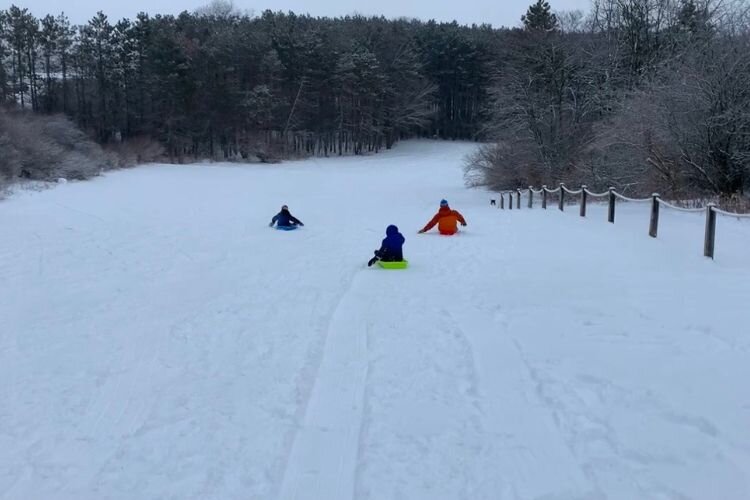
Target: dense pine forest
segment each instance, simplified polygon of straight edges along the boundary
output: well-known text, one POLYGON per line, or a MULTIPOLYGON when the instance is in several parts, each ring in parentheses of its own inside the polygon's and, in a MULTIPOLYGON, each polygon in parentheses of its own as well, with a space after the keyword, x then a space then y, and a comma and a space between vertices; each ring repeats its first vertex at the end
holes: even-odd
POLYGON ((643 192, 658 189, 677 196, 698 190, 728 196, 743 193, 750 181, 750 35, 747 4, 699 0, 594 0, 589 12, 555 12, 547 2, 539 0, 519 15, 520 27, 496 29, 490 26, 359 16, 324 18, 268 11, 253 16, 219 0, 197 11, 173 16, 140 14, 134 19, 111 20, 101 11, 85 24, 75 27, 63 13, 38 19, 17 5, 0 13, 0 98, 5 105, 0 118, 0 147, 26 147, 0 159, 0 173, 7 177, 47 178, 60 172, 38 166, 76 148, 63 123, 75 124, 98 159, 128 156, 135 162, 161 156, 173 162, 204 158, 228 160, 273 161, 294 156, 364 154, 390 147, 400 139, 419 137, 484 141, 486 145, 466 165, 469 182, 498 188, 565 181, 643 192), (22 139, 32 130, 44 130, 47 154, 22 139), (53 127, 32 124, 49 115, 53 127))
POLYGON ((64 15, 38 20, 16 5, 2 14, 3 68, 0 79, 2 98, 41 113, 65 113, 103 144, 144 136, 160 141, 171 157, 247 158, 252 155, 361 153, 391 146, 399 138, 422 135, 456 139, 477 138, 486 109, 497 35, 491 28, 355 17, 332 19, 269 12, 253 17, 236 12, 230 4, 216 3, 197 12, 170 16, 139 15, 136 19, 111 22, 102 11, 85 25, 73 27, 64 15))

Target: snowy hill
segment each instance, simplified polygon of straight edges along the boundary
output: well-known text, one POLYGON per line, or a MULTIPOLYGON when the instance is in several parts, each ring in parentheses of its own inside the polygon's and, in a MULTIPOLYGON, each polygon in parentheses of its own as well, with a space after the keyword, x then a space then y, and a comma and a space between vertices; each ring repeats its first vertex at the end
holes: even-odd
POLYGON ((378 156, 305 161, 273 166, 207 165, 151 165, 37 193, 18 193, 0 205, 0 499, 427 499, 750 499, 750 307, 750 223, 720 219, 715 262, 701 257, 703 217, 663 212, 658 241, 647 237, 648 207, 620 206, 616 225, 606 224, 603 207, 592 208, 587 219, 554 210, 501 211, 489 206, 489 193, 463 188, 461 162, 471 144, 411 142, 378 156), (386 271, 364 266, 392 222, 405 234, 408 271, 386 271), (442 197, 466 216, 469 226, 457 238, 415 233, 435 212, 442 197), (267 228, 270 218, 284 202, 307 226, 289 234, 267 228))

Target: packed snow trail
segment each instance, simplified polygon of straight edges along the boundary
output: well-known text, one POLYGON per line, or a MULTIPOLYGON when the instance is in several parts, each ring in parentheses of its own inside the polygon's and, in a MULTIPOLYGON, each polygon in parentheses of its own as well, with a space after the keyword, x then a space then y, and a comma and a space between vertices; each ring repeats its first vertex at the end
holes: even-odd
POLYGON ((19 192, 0 204, 0 429, 0 499, 411 499, 742 499, 750 497, 750 311, 749 224, 726 218, 719 219, 716 262, 701 258, 702 217, 662 211, 659 240, 647 238, 648 207, 619 205, 616 225, 607 224, 603 207, 591 207, 588 219, 550 209, 502 211, 489 206, 489 193, 463 188, 461 162, 473 144, 412 142, 376 156, 302 161, 273 166, 220 165, 146 166, 40 192, 19 192), (411 269, 393 272, 364 266, 392 222, 401 228, 411 269), (414 234, 434 213, 443 196, 465 215, 470 225, 456 238, 414 234), (267 228, 268 222, 284 202, 307 226, 291 234, 267 228))

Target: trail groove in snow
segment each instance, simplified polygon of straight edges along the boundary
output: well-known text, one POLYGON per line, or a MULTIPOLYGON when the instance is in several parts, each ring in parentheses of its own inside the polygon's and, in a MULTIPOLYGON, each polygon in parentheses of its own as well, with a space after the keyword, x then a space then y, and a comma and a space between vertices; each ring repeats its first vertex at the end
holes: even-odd
POLYGON ((362 300, 356 300, 357 282, 356 276, 346 293, 341 297, 328 326, 323 354, 301 426, 296 432, 281 487, 280 499, 293 500, 308 498, 324 498, 335 500, 351 498, 355 489, 359 450, 359 438, 362 428, 365 388, 368 370, 367 357, 367 325, 357 318, 361 313, 358 307, 362 300))

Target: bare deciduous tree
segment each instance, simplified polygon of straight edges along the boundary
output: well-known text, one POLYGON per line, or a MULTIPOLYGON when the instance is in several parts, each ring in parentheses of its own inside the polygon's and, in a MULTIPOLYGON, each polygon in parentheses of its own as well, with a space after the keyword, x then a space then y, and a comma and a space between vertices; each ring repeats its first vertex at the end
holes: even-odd
MULTIPOLYGON (((493 119, 487 131, 498 143, 481 151, 467 162, 467 181, 502 188, 513 188, 531 183, 584 182, 593 187, 616 186, 625 191, 644 195, 656 191, 675 197, 705 194, 724 196, 742 195, 750 183, 750 25, 747 5, 709 0, 595 0, 585 32, 568 28, 553 33, 528 30, 516 33, 518 46, 495 81, 493 119)), ((568 16, 560 13, 561 26, 576 25, 568 16)))

